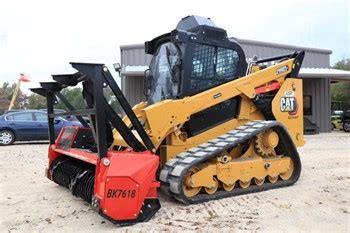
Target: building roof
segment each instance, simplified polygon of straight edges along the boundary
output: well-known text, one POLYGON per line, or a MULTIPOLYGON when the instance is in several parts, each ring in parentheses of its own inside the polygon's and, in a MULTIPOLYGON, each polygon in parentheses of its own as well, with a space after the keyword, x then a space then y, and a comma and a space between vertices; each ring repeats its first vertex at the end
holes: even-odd
MULTIPOLYGON (((271 47, 284 49, 297 50, 304 50, 304 51, 320 53, 325 54, 332 54, 332 50, 316 48, 300 46, 291 45, 287 44, 283 44, 270 42, 261 41, 244 39, 236 38, 231 38, 229 39, 235 40, 242 44, 246 44, 260 46, 271 47)), ((120 48, 121 50, 130 49, 140 49, 144 48, 144 44, 132 44, 128 45, 121 45, 120 48)))
POLYGON ((325 68, 301 68, 299 73, 299 77, 306 78, 331 78, 333 82, 334 81, 350 81, 350 71, 341 70, 337 69, 325 68))
POLYGON ((126 65, 128 66, 123 66, 121 73, 122 76, 142 76, 143 78, 144 74, 145 70, 146 70, 150 67, 146 66, 142 66, 126 65))
MULTIPOLYGON (((341 70, 337 69, 325 68, 301 68, 298 77, 305 78, 331 78, 333 82, 334 81, 350 81, 350 71, 341 70)), ((125 68, 121 73, 121 75, 126 76, 132 76, 143 77, 144 75, 144 71, 149 67, 147 66, 125 66, 125 68)))
POLYGON ((304 50, 304 51, 320 53, 325 54, 332 54, 332 50, 309 47, 299 46, 294 45, 284 44, 269 42, 253 40, 244 39, 236 38, 231 38, 236 40, 241 44, 257 45, 261 46, 270 47, 285 49, 296 50, 304 50))

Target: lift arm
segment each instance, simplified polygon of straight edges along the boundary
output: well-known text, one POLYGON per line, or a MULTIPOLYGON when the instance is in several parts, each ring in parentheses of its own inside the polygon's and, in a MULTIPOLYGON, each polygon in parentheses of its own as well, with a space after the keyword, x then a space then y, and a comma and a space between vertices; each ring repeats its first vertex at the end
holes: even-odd
POLYGON ((156 145, 157 148, 169 133, 173 132, 175 127, 183 124, 190 119, 190 116, 211 107, 237 96, 242 95, 250 99, 256 98, 255 88, 275 80, 284 80, 292 74, 295 78, 300 68, 301 63, 304 56, 304 51, 293 54, 293 57, 262 70, 229 82, 192 96, 177 100, 166 100, 147 107, 142 110, 144 121, 148 123, 146 125, 154 145, 156 145))

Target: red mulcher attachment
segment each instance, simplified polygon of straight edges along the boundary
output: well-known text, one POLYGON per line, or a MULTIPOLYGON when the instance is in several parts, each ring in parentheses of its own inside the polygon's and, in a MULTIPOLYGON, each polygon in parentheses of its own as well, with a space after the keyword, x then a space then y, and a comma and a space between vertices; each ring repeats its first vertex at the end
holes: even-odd
POLYGON ((160 183, 156 180, 156 173, 159 166, 159 157, 154 154, 155 150, 154 146, 127 102, 121 91, 106 67, 101 64, 71 63, 79 72, 69 75, 53 75, 55 82, 49 82, 41 83, 41 88, 35 88, 31 91, 47 97, 50 146, 48 156, 49 162, 47 172, 47 177, 57 183, 70 189, 73 195, 80 197, 90 203, 104 217, 117 224, 126 225, 149 220, 161 207, 156 193, 160 183), (103 95, 103 88, 108 85, 115 95, 123 109, 133 124, 134 128, 140 136, 142 144, 110 106, 103 95), (83 96, 88 108, 81 110, 76 110, 64 97, 60 92, 63 88, 75 85, 79 82, 83 82, 83 96), (57 139, 54 139, 54 116, 76 115, 82 126, 70 126, 62 129, 57 139), (112 129, 118 130, 130 147, 125 149, 121 147, 114 149, 109 148, 113 140, 112 129), (54 107, 56 97, 66 105, 70 112, 54 114, 54 107), (80 115, 89 115, 89 123, 84 119, 80 115))

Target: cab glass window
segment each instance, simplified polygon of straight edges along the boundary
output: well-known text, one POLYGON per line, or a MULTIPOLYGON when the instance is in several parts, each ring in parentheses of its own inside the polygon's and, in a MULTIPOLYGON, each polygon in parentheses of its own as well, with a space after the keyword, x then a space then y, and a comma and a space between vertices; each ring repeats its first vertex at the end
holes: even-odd
POLYGON ((190 87, 192 93, 197 93, 211 88, 232 80, 236 78, 238 69, 239 59, 238 53, 234 50, 226 48, 200 44, 196 44, 193 58, 192 63, 192 67, 190 87))

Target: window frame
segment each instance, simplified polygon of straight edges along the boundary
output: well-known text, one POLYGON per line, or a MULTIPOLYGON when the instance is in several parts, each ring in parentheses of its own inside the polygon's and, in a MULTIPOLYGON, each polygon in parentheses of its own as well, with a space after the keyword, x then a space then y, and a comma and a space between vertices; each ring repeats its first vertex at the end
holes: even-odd
POLYGON ((33 112, 34 119, 33 120, 33 121, 38 122, 47 122, 48 121, 47 117, 48 118, 46 113, 42 112, 33 112), (39 120, 41 121, 37 120, 36 114, 41 114, 46 116, 46 120, 43 121, 39 120))
POLYGON ((23 122, 32 122, 34 121, 34 117, 33 112, 16 112, 11 114, 10 114, 6 116, 5 115, 5 120, 8 121, 23 122), (12 116, 14 118, 15 115, 19 115, 22 114, 30 114, 32 119, 30 120, 22 120, 8 119, 8 117, 12 116))
POLYGON ((237 67, 237 71, 235 77, 237 79, 246 75, 247 65, 246 58, 243 50, 239 44, 233 40, 228 39, 223 41, 211 41, 201 37, 197 37, 195 40, 190 38, 186 37, 178 41, 185 42, 184 51, 187 51, 183 53, 182 68, 182 73, 179 85, 178 95, 177 98, 183 98, 187 96, 192 96, 197 94, 201 92, 196 92, 191 89, 190 90, 192 70, 193 55, 195 51, 195 45, 198 44, 209 45, 233 50, 237 52, 239 61, 237 67))
POLYGON ((229 82, 238 78, 240 59, 239 53, 233 48, 198 43, 194 45, 194 51, 191 62, 190 85, 189 90, 194 93, 199 93, 225 83, 229 82), (196 87, 192 87, 192 82, 197 82, 203 82, 202 83, 206 81, 216 83, 211 86, 208 86, 203 89, 202 85, 198 83, 196 87), (224 60, 231 60, 232 64, 228 65, 223 65, 226 61, 224 60), (226 74, 228 68, 232 69, 232 74, 228 73, 226 74), (199 56, 195 56, 196 53, 199 56))
POLYGON ((306 116, 311 116, 313 114, 312 107, 313 106, 312 101, 312 95, 303 95, 303 114, 306 116), (306 108, 310 111, 306 111, 305 102, 307 97, 308 99, 309 97, 309 105, 310 107, 306 108))

